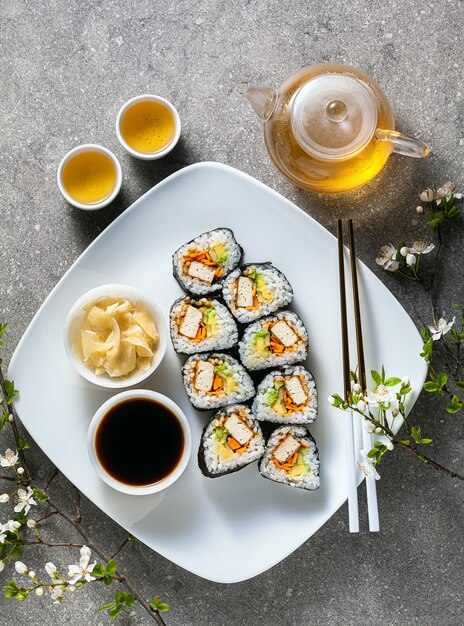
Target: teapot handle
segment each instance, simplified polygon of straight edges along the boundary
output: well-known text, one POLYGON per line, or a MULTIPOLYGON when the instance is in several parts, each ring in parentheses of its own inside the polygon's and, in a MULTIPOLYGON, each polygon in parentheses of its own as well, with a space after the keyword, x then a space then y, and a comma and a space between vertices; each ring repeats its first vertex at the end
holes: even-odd
POLYGON ((391 142, 394 146, 393 151, 403 155, 415 158, 424 158, 428 156, 430 152, 430 147, 422 141, 409 137, 396 131, 377 129, 375 133, 376 140, 391 142))

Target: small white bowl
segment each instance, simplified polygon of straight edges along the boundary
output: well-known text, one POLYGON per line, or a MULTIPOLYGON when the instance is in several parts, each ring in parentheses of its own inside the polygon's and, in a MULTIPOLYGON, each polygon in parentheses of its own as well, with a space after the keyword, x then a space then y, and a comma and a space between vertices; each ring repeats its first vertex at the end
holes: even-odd
POLYGON ((163 157, 169 153, 175 146, 179 139, 181 131, 181 123, 179 115, 173 104, 164 98, 159 96, 148 94, 144 94, 131 99, 124 104, 119 111, 116 121, 116 133, 120 144, 124 147, 127 152, 136 158, 143 160, 155 160, 163 157), (174 135, 170 143, 164 148, 158 151, 151 153, 142 153, 135 150, 128 145, 122 136, 120 128, 122 118, 126 111, 133 105, 143 101, 150 101, 162 103, 170 110, 174 117, 175 129, 174 135))
POLYGON ((63 158, 58 168, 57 175, 57 182, 60 192, 68 203, 77 208, 88 211, 94 211, 105 207, 111 203, 116 197, 121 189, 122 181, 122 172, 120 164, 117 158, 111 151, 104 147, 96 144, 83 144, 69 151, 63 158), (103 153, 111 159, 116 169, 116 182, 115 187, 110 196, 98 203, 92 204, 84 204, 77 201, 71 196, 67 192, 64 187, 62 181, 62 174, 64 166, 70 158, 76 154, 88 150, 92 150, 103 153))
POLYGON ((149 377, 158 368, 165 354, 167 343, 167 327, 162 313, 158 305, 139 290, 131 286, 122 284, 105 284, 90 290, 82 295, 71 308, 66 318, 64 330, 64 344, 69 359, 77 372, 88 381, 98 386, 110 389, 118 389, 130 387, 140 383, 149 377), (141 373, 118 378, 112 378, 105 374, 98 376, 82 360, 72 347, 71 334, 75 333, 82 324, 83 308, 88 303, 105 295, 118 298, 125 298, 133 302, 139 300, 143 302, 154 321, 159 335, 159 339, 153 361, 149 369, 141 373))
MULTIPOLYGON (((89 426, 87 438, 88 453, 92 464, 100 478, 111 487, 121 492, 132 495, 145 495, 160 492, 174 483, 185 470, 191 455, 191 431, 187 418, 181 409, 168 397, 150 390, 130 390, 118 394, 107 400, 96 412, 89 426), (177 418, 181 426, 184 437, 184 448, 179 462, 175 469, 165 479, 153 484, 139 487, 125 484, 120 482, 107 473, 99 461, 95 449, 95 437, 98 426, 103 418, 112 407, 125 400, 134 398, 144 398, 156 401, 169 409, 177 418)), ((131 463, 131 454, 128 454, 128 463, 131 463)), ((130 427, 137 427, 134 423, 130 427)))

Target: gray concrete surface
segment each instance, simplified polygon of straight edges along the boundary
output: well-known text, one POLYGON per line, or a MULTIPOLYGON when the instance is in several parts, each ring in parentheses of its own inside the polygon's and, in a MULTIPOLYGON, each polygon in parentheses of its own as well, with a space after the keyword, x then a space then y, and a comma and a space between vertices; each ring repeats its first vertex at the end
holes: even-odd
MULTIPOLYGON (((141 194, 169 174, 191 163, 208 159, 228 163, 258 178, 302 207, 332 231, 338 216, 355 216, 359 234, 359 255, 392 290, 414 319, 429 316, 427 301, 416 284, 404 284, 375 267, 374 258, 380 244, 427 231, 414 209, 420 188, 449 178, 463 184, 462 168, 464 155, 462 49, 464 10, 462 1, 365 0, 317 2, 313 0, 185 1, 9 0, 0 4, 0 62, 1 66, 0 137, 0 316, 10 321, 8 357, 46 295, 92 239, 141 194), (431 159, 421 162, 393 156, 380 176, 362 191, 336 198, 322 198, 305 193, 292 186, 274 169, 265 152, 259 123, 235 89, 243 77, 277 86, 292 70, 321 61, 347 62, 366 70, 383 85, 393 104, 399 129, 428 139, 434 149, 431 159), (82 142, 100 142, 116 152, 124 171, 123 191, 111 208, 88 216, 65 205, 54 181, 59 160, 69 148, 82 142), (173 153, 160 162, 144 163, 130 159, 119 146, 113 128, 116 111, 125 100, 144 91, 169 97, 178 107, 183 123, 182 140, 173 153)), ((367 624, 456 626, 462 622, 462 486, 397 453, 384 462, 379 490, 382 534, 349 536, 345 506, 295 554, 256 579, 228 587, 206 582, 186 572, 139 544, 130 547, 119 559, 147 595, 158 593, 173 605, 167 619, 170 626, 207 625, 281 626, 367 624)), ((0 625, 107 624, 107 617, 94 612, 111 592, 94 587, 68 596, 60 607, 35 597, 22 604, 0 599, 0 625)), ((434 439, 433 457, 462 471, 462 430, 460 417, 445 416, 428 397, 422 396, 413 412, 434 439)), ((449 230, 440 275, 440 305, 444 310, 462 298, 462 223, 449 230)), ((122 530, 86 500, 83 513, 92 532, 110 550, 124 535, 122 530)), ((41 477, 49 476, 53 467, 40 451, 32 450, 32 465, 41 477)), ((71 536, 63 524, 51 521, 47 535, 57 540, 71 536)), ((27 550, 24 560, 40 568, 48 557, 44 551, 27 550)), ((140 610, 120 621, 127 626, 150 623, 140 610)), ((72 551, 53 549, 53 562, 64 565, 71 561, 72 551)), ((55 497, 65 499, 70 489, 63 478, 55 485, 55 497)))

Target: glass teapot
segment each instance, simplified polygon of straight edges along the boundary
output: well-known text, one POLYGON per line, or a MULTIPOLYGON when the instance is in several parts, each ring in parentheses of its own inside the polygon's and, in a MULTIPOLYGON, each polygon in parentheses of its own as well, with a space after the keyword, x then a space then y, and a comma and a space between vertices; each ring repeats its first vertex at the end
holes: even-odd
POLYGON ((412 157, 420 158, 428 156, 430 149, 424 142, 406 136, 394 130, 395 126, 392 108, 385 94, 377 83, 363 72, 349 66, 338 64, 320 64, 304 68, 285 81, 277 91, 268 87, 262 87, 243 82, 239 90, 248 100, 259 118, 263 121, 266 147, 273 162, 282 173, 299 186, 310 191, 321 193, 338 193, 350 191, 367 183, 380 172, 392 152, 412 157))

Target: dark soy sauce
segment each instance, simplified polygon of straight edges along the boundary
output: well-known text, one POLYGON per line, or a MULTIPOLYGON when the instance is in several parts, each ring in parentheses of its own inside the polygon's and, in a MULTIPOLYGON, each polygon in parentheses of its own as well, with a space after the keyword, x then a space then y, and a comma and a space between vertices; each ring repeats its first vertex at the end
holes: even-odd
POLYGON ((146 398, 131 398, 113 406, 103 417, 97 429, 95 437, 95 447, 98 460, 107 473, 119 482, 134 486, 146 486, 159 482, 167 477, 174 471, 181 459, 184 447, 184 437, 181 425, 176 417, 168 408, 156 401, 146 398))

